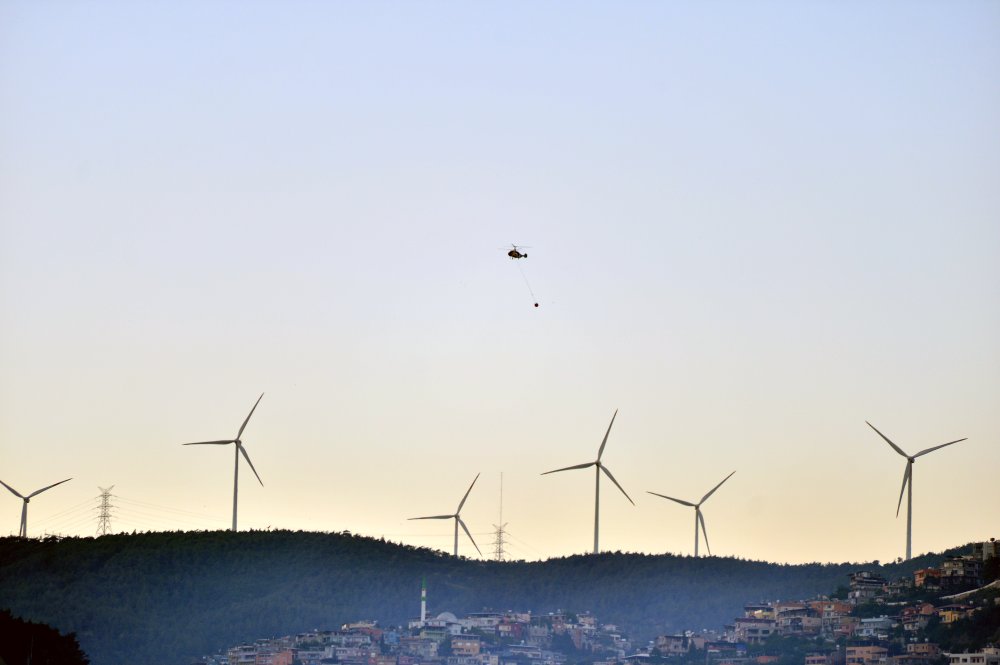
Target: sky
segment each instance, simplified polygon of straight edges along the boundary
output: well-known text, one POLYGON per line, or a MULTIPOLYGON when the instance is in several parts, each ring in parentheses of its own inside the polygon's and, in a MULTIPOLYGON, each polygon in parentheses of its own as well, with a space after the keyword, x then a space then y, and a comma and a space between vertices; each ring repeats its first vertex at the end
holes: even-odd
MULTIPOLYGON (((691 554, 693 510, 647 494, 650 490, 694 502, 734 469, 736 473, 703 507, 713 554, 784 562, 892 560, 905 553, 905 512, 895 515, 905 461, 864 424, 867 419, 909 454, 965 436, 969 440, 917 459, 914 472, 914 554, 999 536, 996 472, 1000 463, 1000 5, 994 2, 282 2, 1 2, 0 7, 0 479, 24 493, 73 477, 30 503, 28 534, 95 534, 99 487, 114 486, 112 531, 229 528, 234 449, 179 444, 233 437, 259 394, 265 393, 242 438, 264 485, 240 464, 239 528, 346 531, 451 551, 452 523, 406 519, 452 512, 477 474, 462 515, 486 556, 503 513, 511 558, 541 559, 587 552, 593 547, 593 469, 542 476, 542 471, 593 461, 612 415, 619 410, 602 460, 636 503, 602 482, 601 549, 691 554), (527 247, 528 259, 508 259, 511 243, 527 247)), ((22 502, 0 495, 0 534, 17 533, 22 502)), ((478 556, 463 534, 459 554, 478 556)))

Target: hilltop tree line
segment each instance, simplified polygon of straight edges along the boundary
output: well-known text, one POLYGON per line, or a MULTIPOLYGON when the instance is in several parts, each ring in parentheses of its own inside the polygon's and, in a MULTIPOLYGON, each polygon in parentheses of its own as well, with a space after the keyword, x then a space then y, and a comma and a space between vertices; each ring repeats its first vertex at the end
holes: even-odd
POLYGON ((603 621, 617 623, 641 639, 686 628, 717 627, 732 619, 746 601, 807 597, 836 588, 849 574, 863 567, 893 578, 940 562, 944 555, 930 555, 899 563, 784 565, 730 558, 609 553, 558 558, 540 562, 494 562, 453 558, 440 552, 347 534, 279 531, 238 532, 219 531, 108 535, 97 538, 0 539, 0 605, 21 617, 50 624, 63 632, 74 632, 94 665, 173 663, 256 638, 338 626, 352 620, 375 619, 384 625, 402 625, 419 614, 420 579, 427 577, 430 610, 461 613, 492 609, 521 609, 541 613, 562 609, 591 610, 603 621))

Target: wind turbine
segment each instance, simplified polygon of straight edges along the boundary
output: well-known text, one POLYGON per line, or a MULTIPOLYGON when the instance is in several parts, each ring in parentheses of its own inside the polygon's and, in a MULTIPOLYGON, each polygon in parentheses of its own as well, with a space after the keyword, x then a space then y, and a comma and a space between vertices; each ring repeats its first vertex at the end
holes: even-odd
POLYGON ((617 409, 616 409, 604 438, 600 446, 598 453, 597 460, 593 462, 585 463, 546 472, 540 475, 545 475, 563 471, 587 468, 591 466, 595 466, 595 507, 594 530, 594 554, 599 553, 599 507, 600 485, 601 472, 603 471, 608 477, 630 502, 634 506, 634 502, 625 491, 607 468, 601 461, 602 454, 606 445, 609 433, 617 414, 617 409))
POLYGON ((233 501, 232 532, 237 530, 237 511, 239 463, 241 453, 262 486, 264 486, 252 463, 244 447, 240 438, 250 418, 263 396, 262 393, 239 429, 236 437, 232 440, 224 440, 203 442, 187 443, 182 445, 222 445, 235 444, 234 486, 233 501))
POLYGON ((898 503, 896 516, 898 517, 904 490, 907 492, 908 509, 907 514, 906 560, 911 559, 912 513, 912 470, 915 459, 938 449, 966 440, 965 438, 938 445, 919 452, 912 456, 908 455, 870 423, 866 420, 866 423, 898 453, 907 459, 906 469, 905 469, 898 503))
POLYGON ((704 520, 700 506, 736 472, 734 471, 725 478, 704 496, 697 504, 649 491, 646 492, 656 496, 673 501, 679 504, 695 508, 695 542, 694 557, 699 556, 699 524, 706 543, 706 547, 711 556, 711 552, 704 520))
POLYGON ((463 497, 454 514, 430 516, 411 518, 408 520, 443 519, 455 519, 454 534, 454 556, 458 557, 458 527, 461 526, 481 556, 482 553, 465 524, 460 516, 460 512, 463 506, 480 474, 478 474, 463 497))
POLYGON ((49 489, 72 479, 70 478, 53 484, 33 492, 26 496, 23 495, 2 481, 0 483, 16 496, 22 499, 23 503, 19 531, 19 537, 27 538, 27 508, 31 498, 49 489))

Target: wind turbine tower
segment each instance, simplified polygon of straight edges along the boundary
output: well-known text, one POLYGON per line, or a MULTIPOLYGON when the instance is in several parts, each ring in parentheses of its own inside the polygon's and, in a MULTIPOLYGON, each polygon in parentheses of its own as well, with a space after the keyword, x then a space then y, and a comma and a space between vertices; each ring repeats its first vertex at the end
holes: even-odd
POLYGON ((906 453, 866 420, 866 423, 900 455, 907 459, 906 467, 904 472, 901 490, 898 503, 896 516, 898 517, 904 490, 907 494, 907 505, 906 554, 906 560, 911 559, 912 515, 912 501, 913 467, 915 459, 938 449, 966 440, 965 438, 938 445, 921 451, 911 456, 906 453))
POLYGON ((460 516, 460 512, 480 474, 477 475, 460 502, 454 514, 430 516, 411 518, 408 520, 443 519, 455 519, 454 534, 454 548, 453 553, 456 558, 458 555, 458 529, 460 525, 481 556, 481 552, 464 522, 460 516))
POLYGON ((232 525, 231 530, 235 532, 237 527, 238 483, 238 478, 240 455, 242 454, 248 464, 262 486, 264 486, 252 463, 246 451, 240 438, 250 418, 263 396, 262 393, 239 429, 236 437, 232 440, 224 440, 188 443, 182 445, 222 445, 235 444, 235 449, 233 502, 232 525))
POLYGON ((545 472, 542 475, 571 470, 587 468, 593 466, 595 467, 595 507, 594 530, 594 542, 593 553, 597 554, 599 550, 599 501, 601 472, 605 474, 634 506, 634 502, 624 490, 601 460, 608 438, 609 434, 617 413, 616 409, 599 449, 596 461, 580 464, 545 472))
POLYGON ((73 478, 69 478, 58 482, 35 491, 26 496, 23 495, 2 481, 0 483, 16 496, 22 499, 23 503, 18 537, 27 538, 27 512, 28 504, 33 497, 45 491, 63 483, 67 482, 73 478))
POLYGON ((647 491, 647 493, 666 499, 673 501, 682 505, 695 508, 695 533, 694 554, 695 558, 699 556, 699 526, 704 537, 709 556, 711 553, 704 520, 700 506, 736 472, 734 471, 725 478, 711 490, 696 504, 690 502, 653 492, 647 491))

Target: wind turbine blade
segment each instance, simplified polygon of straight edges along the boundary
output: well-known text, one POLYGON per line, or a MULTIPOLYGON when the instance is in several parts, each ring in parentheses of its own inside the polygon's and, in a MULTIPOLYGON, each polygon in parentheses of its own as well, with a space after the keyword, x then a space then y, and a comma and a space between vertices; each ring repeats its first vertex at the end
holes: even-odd
POLYGON ((618 411, 617 408, 614 413, 606 433, 599 450, 597 461, 599 462, 603 453, 612 426, 618 411))
POLYGON ((217 441, 197 442, 189 443, 181 444, 186 446, 189 445, 227 445, 235 442, 235 440, 221 440, 217 441))
POLYGON ((634 506, 634 502, 625 491, 622 487, 613 476, 609 470, 602 464, 598 464, 598 466, 618 488, 632 504, 634 506))
POLYGON ((869 422, 867 421, 865 422, 897 452, 902 456, 909 457, 905 452, 890 440, 869 422))
POLYGON ((460 525, 472 542, 481 556, 482 556, 482 553, 478 546, 475 542, 470 532, 461 518, 456 515, 455 517, 460 525))
POLYGON ((938 449, 963 441, 967 440, 967 438, 963 438, 958 440, 939 445, 922 451, 915 454, 913 457, 916 458, 931 452, 938 449))
POLYGON ((250 459, 245 449, 242 445, 238 445, 238 447, 243 456, 252 469, 262 487, 263 485, 262 481, 259 476, 259 475, 256 471, 253 464, 250 459))
POLYGON ((735 473, 735 470, 731 473, 725 478, 702 498, 698 505, 700 505, 706 501, 713 493, 735 473))
POLYGON ((16 496, 23 499, 26 498, 14 489, 2 481, 0 481, 0 483, 16 496))
POLYGON ((912 465, 908 460, 904 473, 897 509, 896 517, 898 517, 900 511, 902 498, 904 493, 912 471, 912 465))
POLYGON ((700 510, 697 510, 697 514, 699 522, 701 526, 702 531, 705 541, 706 548, 708 552, 711 556, 711 552, 709 544, 709 540, 707 534, 707 530, 705 526, 705 522, 702 514, 700 510))
POLYGON ((480 475, 478 472, 476 477, 465 494, 458 507, 456 511, 457 516, 460 512, 475 483, 480 475))
POLYGON ((241 426, 237 435, 236 439, 240 438, 249 420, 257 406, 262 398, 264 393, 263 392, 255 403, 250 412, 241 426))
POLYGON ((438 519, 451 519, 456 517, 456 515, 439 515, 435 516, 427 516, 411 518, 408 518, 409 521, 415 520, 438 519))
POLYGON ((64 480, 63 480, 33 492, 26 497, 25 498, 29 499, 45 491, 63 483, 67 482, 73 478, 69 478, 64 480))
POLYGON ((594 462, 589 462, 591 463, 586 463, 558 469, 542 473, 541 475, 547 475, 552 473, 585 468, 596 465, 598 463, 594 462))
POLYGON ((647 493, 666 499, 673 501, 686 506, 692 507, 696 507, 695 504, 682 500, 671 497, 653 492, 647 490, 647 493))

